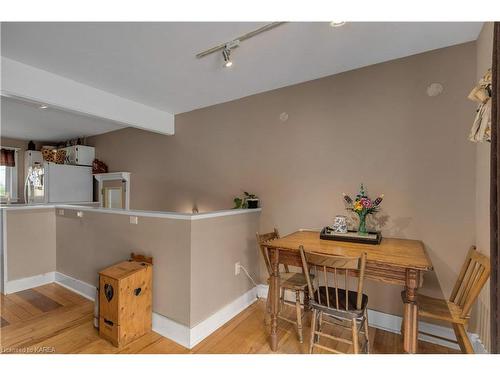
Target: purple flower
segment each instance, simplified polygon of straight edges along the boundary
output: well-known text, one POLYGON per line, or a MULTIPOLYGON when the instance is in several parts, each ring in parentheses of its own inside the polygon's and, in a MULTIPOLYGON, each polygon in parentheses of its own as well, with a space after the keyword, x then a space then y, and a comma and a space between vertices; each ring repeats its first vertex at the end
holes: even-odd
POLYGON ((371 208, 372 206, 372 201, 368 198, 361 198, 361 200, 360 201, 363 206, 363 207, 367 208, 371 208))

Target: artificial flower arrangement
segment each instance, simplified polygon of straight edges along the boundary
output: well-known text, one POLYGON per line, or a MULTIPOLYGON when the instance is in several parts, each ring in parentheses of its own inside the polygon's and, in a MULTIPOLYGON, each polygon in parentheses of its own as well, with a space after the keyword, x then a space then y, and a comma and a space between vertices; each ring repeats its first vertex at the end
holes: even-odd
POLYGON ((366 195, 363 184, 361 184, 359 192, 354 200, 349 196, 343 193, 343 197, 347 210, 355 212, 358 215, 360 222, 359 221, 358 233, 362 235, 366 235, 368 233, 366 229, 366 216, 373 213, 377 212, 379 209, 384 196, 383 194, 378 197, 373 201, 366 195))

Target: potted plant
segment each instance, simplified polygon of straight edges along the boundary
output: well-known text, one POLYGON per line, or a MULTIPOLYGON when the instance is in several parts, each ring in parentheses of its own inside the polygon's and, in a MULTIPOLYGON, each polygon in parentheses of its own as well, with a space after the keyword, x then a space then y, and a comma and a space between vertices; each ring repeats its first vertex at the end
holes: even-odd
POLYGON ((260 199, 254 194, 251 194, 247 192, 244 192, 244 196, 242 197, 236 197, 233 199, 234 205, 235 203, 234 209, 239 209, 243 208, 254 209, 259 207, 259 203, 260 199))

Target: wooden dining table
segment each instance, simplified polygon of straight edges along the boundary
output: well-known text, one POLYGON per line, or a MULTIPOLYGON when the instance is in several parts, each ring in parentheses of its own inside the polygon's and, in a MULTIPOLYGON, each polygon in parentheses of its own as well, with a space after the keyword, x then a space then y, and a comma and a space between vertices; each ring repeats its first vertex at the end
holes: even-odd
POLYGON ((358 256, 363 252, 367 254, 367 263, 365 273, 365 278, 388 284, 400 285, 405 288, 403 313, 404 317, 404 350, 408 353, 417 353, 418 331, 418 314, 417 289, 422 286, 424 273, 433 269, 432 264, 421 241, 395 238, 383 238, 380 244, 367 244, 326 240, 322 240, 318 231, 301 230, 280 238, 268 241, 265 245, 269 252, 272 270, 269 285, 271 312, 271 327, 270 344, 273 351, 278 349, 277 323, 280 306, 280 288, 279 265, 283 264, 302 267, 299 249, 301 245, 308 251, 335 255, 358 256))

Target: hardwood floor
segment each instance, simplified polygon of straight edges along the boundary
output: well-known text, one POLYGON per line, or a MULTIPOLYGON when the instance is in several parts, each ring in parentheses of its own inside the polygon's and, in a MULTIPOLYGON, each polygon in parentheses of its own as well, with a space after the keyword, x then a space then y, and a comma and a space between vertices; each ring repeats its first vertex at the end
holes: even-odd
MULTIPOLYGON (((265 303, 261 301, 254 303, 191 350, 185 348, 153 332, 149 333, 135 341, 119 349, 99 337, 93 326, 93 302, 86 299, 56 284, 50 284, 6 296, 1 295, 1 309, 0 348, 3 353, 157 353, 171 354, 204 353, 270 353, 268 341, 268 326, 264 322, 265 303)), ((402 336, 370 327, 372 353, 402 353, 402 336)), ((279 321, 280 353, 307 353, 308 345, 299 343, 293 325, 283 321, 279 321)), ((444 354, 458 352, 448 348, 424 342, 419 342, 419 351, 423 353, 444 354)), ((349 350, 347 344, 339 344, 336 349, 344 351, 349 350)), ((291 318, 295 315, 293 308, 287 308, 291 318)), ((307 315, 304 328, 309 325, 309 319, 307 315)), ((304 337, 308 338, 308 329, 304 329, 304 337)))

